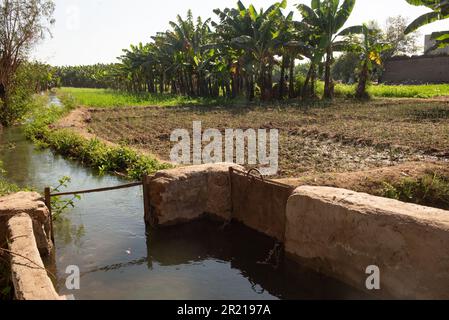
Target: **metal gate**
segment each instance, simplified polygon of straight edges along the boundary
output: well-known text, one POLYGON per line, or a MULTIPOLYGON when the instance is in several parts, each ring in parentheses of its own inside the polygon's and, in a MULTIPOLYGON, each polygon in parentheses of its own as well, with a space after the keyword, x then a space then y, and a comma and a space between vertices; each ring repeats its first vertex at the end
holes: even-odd
POLYGON ((274 238, 283 243, 285 238, 286 224, 286 208, 288 200, 295 188, 291 186, 264 179, 262 175, 258 176, 253 175, 252 172, 259 172, 254 169, 247 172, 241 171, 231 168, 230 171, 232 202, 233 207, 232 214, 232 218, 243 223, 247 226, 274 238))

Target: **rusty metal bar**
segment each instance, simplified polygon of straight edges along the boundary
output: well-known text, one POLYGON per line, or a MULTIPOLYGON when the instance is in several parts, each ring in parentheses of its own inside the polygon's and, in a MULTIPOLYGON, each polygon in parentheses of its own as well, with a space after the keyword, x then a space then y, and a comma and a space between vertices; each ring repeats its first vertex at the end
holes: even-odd
POLYGON ((128 188, 140 186, 144 183, 141 180, 140 182, 132 183, 114 187, 110 187, 97 189, 85 190, 81 191, 69 192, 60 193, 50 194, 51 197, 62 196, 74 195, 78 195, 90 193, 94 193, 110 191, 128 188))
POLYGON ((145 221, 150 214, 151 207, 150 209, 150 193, 149 195, 150 189, 149 191, 150 184, 150 180, 149 176, 145 175, 144 174, 142 181, 143 189, 144 209, 144 213, 145 221))
POLYGON ((234 168, 231 173, 232 176, 232 174, 244 176, 248 178, 248 180, 251 179, 255 179, 262 182, 269 184, 270 184, 289 189, 295 189, 293 186, 289 185, 283 183, 268 179, 262 176, 261 177, 251 174, 251 172, 255 170, 254 169, 250 169, 252 170, 246 172, 241 170, 236 169, 234 168))

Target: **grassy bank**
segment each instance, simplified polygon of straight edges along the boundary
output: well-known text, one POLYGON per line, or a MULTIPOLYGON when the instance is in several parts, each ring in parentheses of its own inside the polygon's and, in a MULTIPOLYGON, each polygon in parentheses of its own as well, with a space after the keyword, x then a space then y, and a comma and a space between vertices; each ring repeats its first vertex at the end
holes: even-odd
POLYGON ((25 133, 27 137, 33 141, 39 146, 45 148, 50 148, 59 154, 81 161, 85 165, 98 170, 100 174, 108 173, 118 173, 123 174, 132 179, 139 179, 146 174, 151 174, 158 170, 167 169, 169 165, 158 162, 155 158, 141 154, 136 151, 124 146, 110 146, 96 139, 89 140, 70 130, 64 129, 55 129, 51 126, 71 110, 71 105, 63 107, 53 106, 43 106, 34 113, 33 117, 33 121, 26 125, 25 133))

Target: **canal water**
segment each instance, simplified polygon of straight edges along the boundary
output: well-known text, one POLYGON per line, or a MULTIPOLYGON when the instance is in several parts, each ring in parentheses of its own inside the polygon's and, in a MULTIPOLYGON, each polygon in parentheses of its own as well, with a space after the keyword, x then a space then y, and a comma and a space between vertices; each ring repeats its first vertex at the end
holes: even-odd
MULTIPOLYGON (((143 216, 143 202, 142 189, 138 187, 104 193, 85 195, 54 225, 56 247, 52 270, 56 277, 55 284, 60 294, 72 295, 77 299, 290 299, 336 299, 365 298, 362 294, 335 281, 328 279, 290 263, 284 262, 276 269, 271 265, 262 263, 268 256, 274 245, 272 240, 239 225, 234 225, 224 228, 218 223, 201 221, 174 228, 153 230, 145 227, 143 216), (66 269, 70 266, 79 266, 81 273, 80 289, 73 291, 66 289, 66 269)), ((60 178, 67 176, 72 179, 67 191, 115 186, 128 182, 118 177, 109 175, 102 176, 78 163, 54 154, 49 150, 39 150, 26 140, 21 127, 14 127, 3 131, 0 135, 0 159, 10 181, 22 187, 31 187, 40 192, 47 186, 56 186, 60 178)))

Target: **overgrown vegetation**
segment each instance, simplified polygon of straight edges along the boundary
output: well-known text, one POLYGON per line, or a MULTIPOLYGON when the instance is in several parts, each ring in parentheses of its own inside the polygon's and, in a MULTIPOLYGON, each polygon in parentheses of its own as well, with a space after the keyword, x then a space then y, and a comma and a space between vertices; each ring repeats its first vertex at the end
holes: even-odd
MULTIPOLYGON (((7 181, 4 175, 5 175, 5 171, 2 168, 2 164, 0 160, 0 196, 2 196, 19 191, 19 187, 7 181)), ((1 147, 0 150, 1 152, 1 147)))
POLYGON ((39 72, 35 70, 31 70, 30 65, 26 63, 29 53, 33 46, 49 32, 49 27, 54 21, 52 17, 55 7, 53 1, 49 0, 32 0, 26 1, 8 0, 0 1, 0 104, 0 124, 6 126, 10 125, 16 120, 20 118, 26 111, 26 106, 34 90, 38 89, 34 83, 29 82, 35 79, 29 76, 30 72, 39 72))
POLYGON ((170 165, 161 163, 154 158, 150 156, 140 154, 136 151, 124 146, 110 146, 96 139, 87 139, 67 129, 52 129, 50 126, 66 114, 69 108, 62 108, 58 106, 50 106, 43 110, 36 110, 32 122, 26 125, 25 131, 28 138, 32 140, 41 147, 49 147, 58 153, 78 160, 88 166, 98 170, 101 175, 108 172, 117 173, 122 173, 132 179, 139 179, 146 174, 151 174, 158 170, 166 169, 170 165))
MULTIPOLYGON (((63 199, 60 197, 52 197, 51 201, 52 215, 53 221, 57 221, 61 220, 61 216, 67 209, 75 207, 75 201, 81 200, 81 196, 75 194, 71 198, 67 199, 63 199)), ((52 188, 51 189, 51 193, 60 193, 62 188, 67 188, 69 183, 71 182, 71 177, 65 176, 58 180, 58 185, 52 188)))
POLYGON ((449 209, 449 177, 441 175, 435 172, 427 172, 424 176, 417 178, 405 178, 398 182, 392 184, 387 182, 383 182, 382 196, 406 202, 436 207, 444 209, 449 209))

